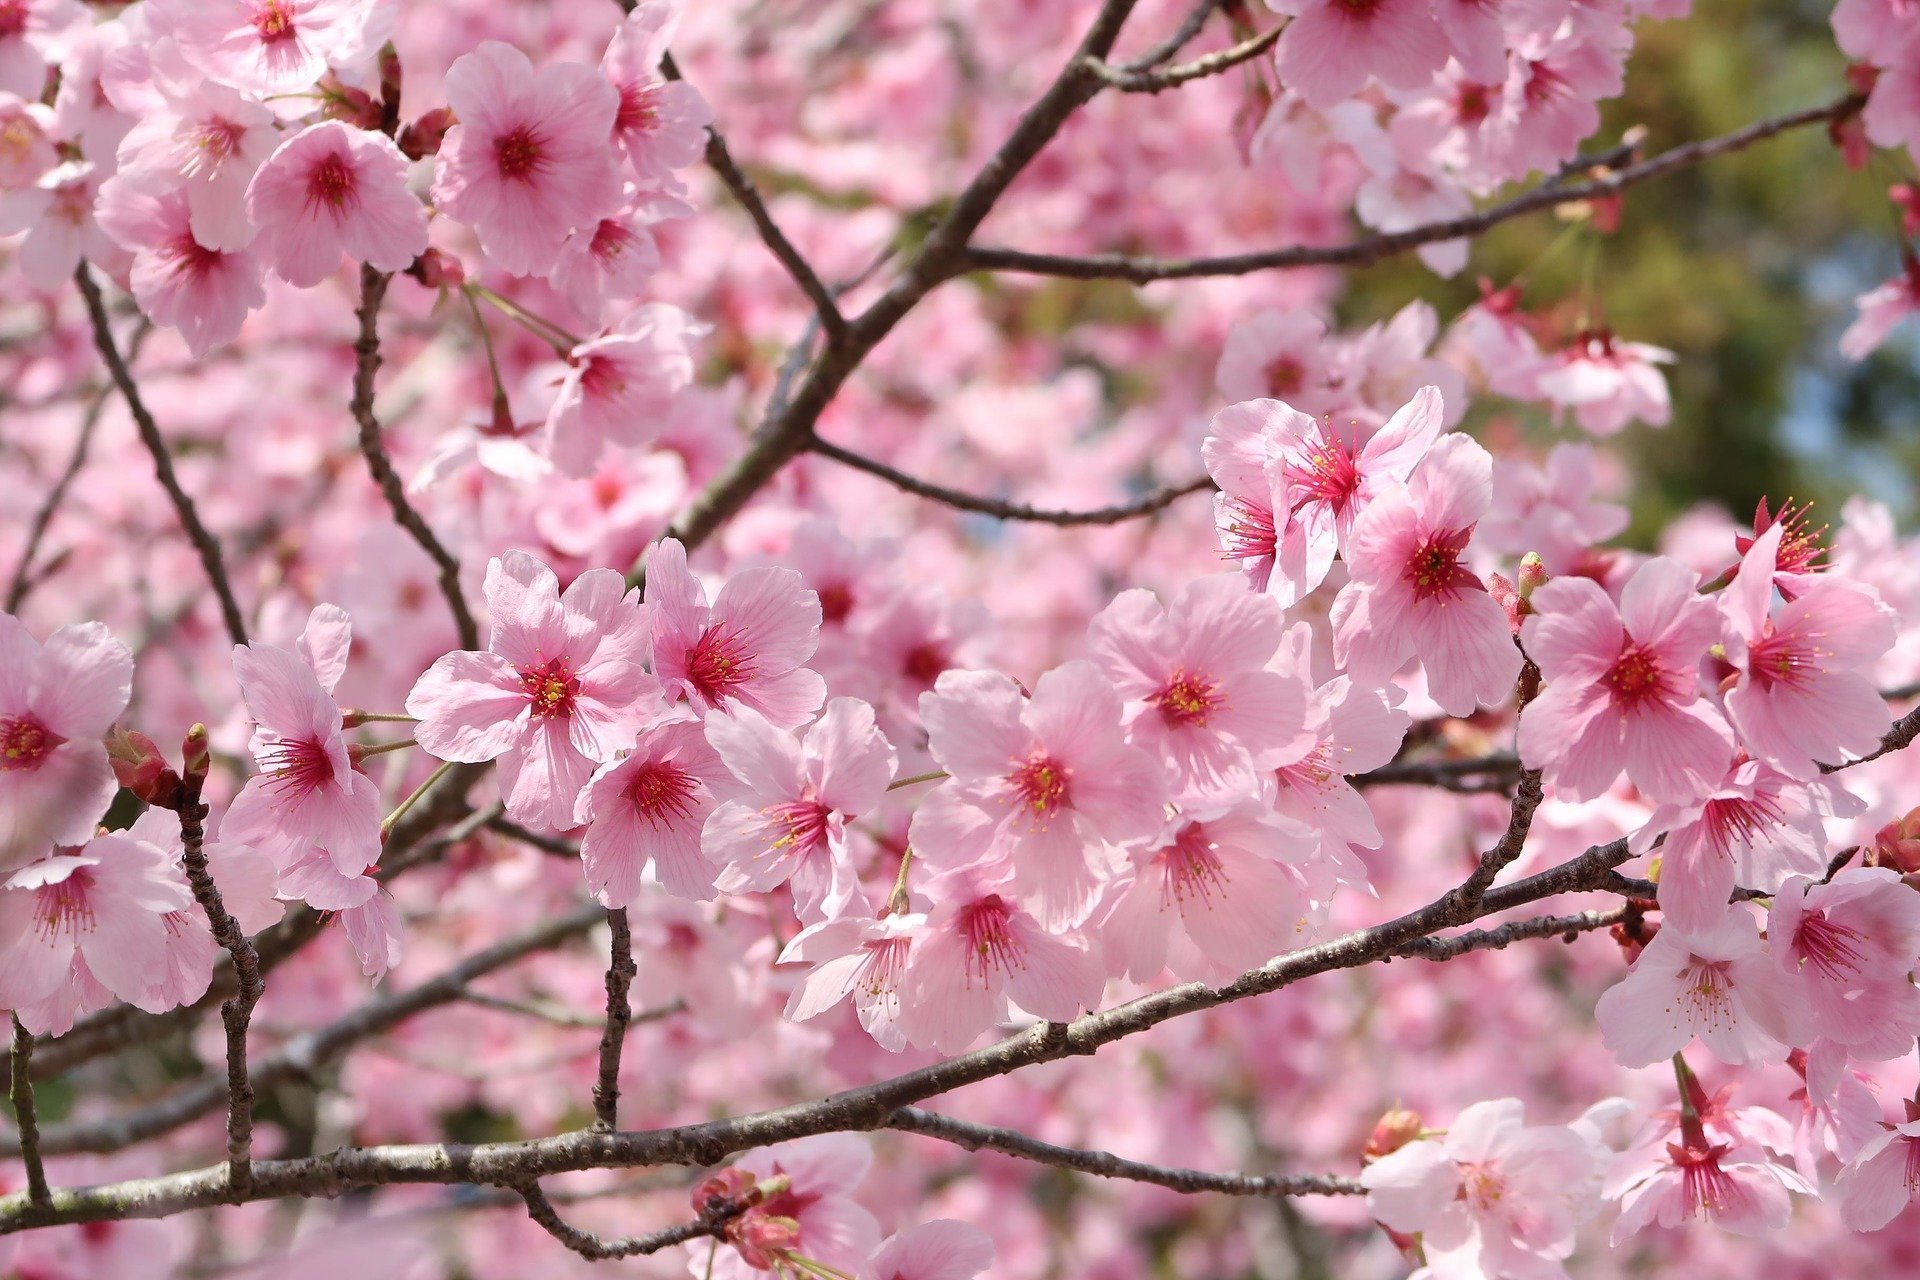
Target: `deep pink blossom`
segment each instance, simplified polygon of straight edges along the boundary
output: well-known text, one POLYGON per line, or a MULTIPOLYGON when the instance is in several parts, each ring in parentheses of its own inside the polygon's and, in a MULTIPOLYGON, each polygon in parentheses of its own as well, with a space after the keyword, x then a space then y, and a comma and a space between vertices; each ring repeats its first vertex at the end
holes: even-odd
POLYGON ((821 705, 826 687, 820 676, 804 666, 817 647, 821 618, 820 601, 792 569, 768 567, 743 570, 729 578, 709 605, 705 589, 687 567, 685 552, 680 542, 669 537, 657 543, 648 557, 645 595, 652 627, 652 668, 670 697, 683 696, 702 712, 737 704, 752 708, 781 728, 805 723, 821 705))
POLYGON ((1429 0, 1297 0, 1281 7, 1294 14, 1279 42, 1276 55, 1280 79, 1314 106, 1323 108, 1355 94, 1374 76, 1390 87, 1409 90, 1423 88, 1448 58, 1448 41, 1434 21, 1429 0))
POLYGON ((658 68, 677 28, 678 0, 647 0, 634 6, 613 37, 599 68, 620 94, 612 135, 642 183, 653 187, 672 181, 673 172, 695 163, 702 155, 712 111, 696 89, 682 80, 667 80, 658 68))
POLYGON ((189 68, 167 64, 154 70, 164 106, 146 115, 121 141, 117 154, 118 172, 103 185, 103 200, 120 201, 123 187, 134 186, 156 196, 178 191, 185 196, 193 238, 208 249, 234 253, 248 248, 257 234, 257 224, 249 215, 247 196, 249 183, 280 142, 271 111, 230 88, 201 80, 189 68))
POLYGON ((618 571, 597 568, 577 577, 562 595, 554 572, 524 552, 513 551, 489 563, 484 590, 493 617, 489 651, 448 653, 421 677, 407 698, 407 711, 421 721, 415 734, 423 749, 443 760, 477 762, 500 758, 500 788, 515 819, 547 828, 570 828, 582 820, 576 810, 595 768, 632 744, 638 729, 660 710, 659 686, 644 670, 646 618, 618 571))
POLYGON ((964 1049, 984 1031, 1009 1017, 1009 1002, 1035 1017, 1065 1022, 1097 1006, 1104 987, 1103 965, 1081 937, 1071 932, 1047 928, 1015 902, 966 873, 940 877, 927 891, 939 904, 929 913, 925 933, 912 946, 902 987, 901 1026, 909 1043, 950 1053, 964 1049))
POLYGON ((1169 763, 1175 786, 1206 793, 1221 788, 1234 775, 1251 775, 1253 753, 1287 745, 1303 733, 1306 710, 1303 686, 1264 668, 1277 651, 1282 633, 1281 607, 1272 597, 1254 592, 1236 575, 1216 575, 1192 581, 1164 606, 1149 591, 1133 590, 1120 594, 1092 622, 1088 649, 1125 701, 1129 741, 1169 763))
POLYGON ((547 451, 557 468, 570 475, 589 475, 608 441, 629 446, 644 446, 657 435, 674 395, 692 382, 694 370, 692 342, 707 330, 683 310, 665 303, 650 303, 633 312, 615 328, 575 347, 568 356, 568 368, 547 420, 547 451))
POLYGON ((700 1243, 688 1256, 689 1271, 698 1278, 711 1274, 717 1280, 750 1280, 780 1265, 790 1273, 801 1269, 783 1262, 784 1253, 792 1253, 841 1274, 850 1274, 879 1247, 880 1231, 871 1213, 852 1197, 871 1166, 873 1156, 864 1137, 837 1132, 796 1139, 750 1151, 732 1166, 753 1183, 784 1185, 729 1224, 726 1238, 734 1247, 714 1255, 709 1242, 700 1243), (761 1226, 772 1226, 778 1229, 763 1233, 761 1226))
POLYGON ((921 802, 910 829, 914 847, 937 866, 955 867, 988 858, 1003 863, 1019 894, 1031 895, 1036 914, 1048 929, 1069 928, 1086 920, 1114 866, 1114 846, 1159 832, 1165 791, 1164 771, 1152 757, 1124 740, 1120 695, 1090 662, 1075 661, 1042 674, 1029 700, 1011 678, 990 671, 949 671, 920 702, 931 754, 953 778, 921 802))
POLYGON ((1874 751, 1892 720, 1872 677, 1876 664, 1897 639, 1897 618, 1869 589, 1830 575, 1799 575, 1792 580, 1791 597, 1774 609, 1777 561, 1786 525, 1777 522, 1751 544, 1720 604, 1727 623, 1725 647, 1728 660, 1742 675, 1725 696, 1727 714, 1748 752, 1793 776, 1815 777, 1820 764, 1833 764, 1874 751))
POLYGON ((64 626, 39 644, 15 616, 0 612, 0 873, 9 872, 52 852, 55 845, 85 844, 118 789, 101 739, 129 703, 133 670, 133 655, 99 623, 64 626))
POLYGON ((1535 387, 1542 398, 1572 412, 1576 422, 1589 433, 1601 437, 1614 435, 1630 423, 1639 420, 1656 427, 1666 425, 1672 413, 1666 381, 1657 366, 1675 360, 1673 352, 1646 344, 1620 341, 1607 331, 1580 335, 1570 345, 1544 358, 1535 377, 1535 387))
POLYGON ((342 255, 385 272, 404 270, 428 245, 425 207, 406 189, 406 159, 389 138, 334 121, 322 121, 286 140, 254 175, 247 192, 247 213, 261 229, 256 249, 274 272, 298 287, 313 287, 338 269, 342 255))
POLYGON ((1267 399, 1281 402, 1311 416, 1328 413, 1338 406, 1342 397, 1335 384, 1334 349, 1324 321, 1307 310, 1263 311, 1234 326, 1228 333, 1215 375, 1216 388, 1232 404, 1267 399))
POLYGON ((1606 790, 1624 767, 1633 784, 1657 801, 1684 803, 1699 797, 1723 778, 1733 750, 1733 736, 1718 713, 1700 699, 1698 665, 1721 631, 1714 602, 1695 593, 1697 574, 1663 556, 1643 563, 1624 587, 1618 605, 1596 582, 1581 578, 1557 578, 1532 593, 1535 615, 1522 624, 1522 645, 1542 672, 1546 687, 1522 715, 1518 732, 1519 753, 1527 766, 1542 769, 1554 787, 1574 799, 1591 799, 1606 790))
POLYGON ((677 896, 698 900, 712 898, 718 867, 701 852, 702 826, 715 807, 715 787, 732 782, 727 769, 709 743, 698 721, 674 718, 644 730, 630 751, 598 769, 588 790, 587 808, 591 819, 580 844, 587 883, 595 898, 611 908, 628 907, 639 897, 643 871, 650 866, 662 887, 677 896))
POLYGON ((797 914, 806 923, 842 914, 854 903, 861 890, 847 843, 847 824, 876 807, 895 774, 895 750, 875 724, 872 707, 856 698, 835 698, 801 738, 776 727, 749 706, 707 717, 707 738, 736 779, 741 793, 723 803, 708 816, 702 837, 705 854, 722 868, 716 885, 725 893, 766 892, 783 883, 789 884, 797 914))
POLYGON ((227 252, 208 247, 194 237, 187 195, 178 189, 157 194, 129 184, 108 183, 96 214, 102 230, 133 253, 130 287, 143 312, 156 323, 176 328, 196 357, 236 338, 248 312, 266 301, 258 261, 250 251, 227 252))
POLYGON ((474 228, 492 264, 515 275, 539 274, 552 267, 569 233, 591 227, 620 204, 621 187, 608 144, 620 96, 596 70, 577 64, 561 62, 536 71, 524 53, 499 41, 486 41, 454 62, 446 77, 447 99, 461 121, 448 134, 439 153, 432 197, 442 211, 474 228))
POLYGON ((1336 659, 1360 684, 1383 686, 1410 657, 1420 657, 1430 695, 1450 715, 1466 715, 1478 704, 1496 705, 1509 697, 1523 664, 1504 611, 1463 561, 1476 524, 1489 508, 1492 494, 1492 457, 1466 435, 1450 435, 1434 445, 1407 488, 1378 498, 1356 524, 1344 552, 1352 577, 1333 605, 1336 659))

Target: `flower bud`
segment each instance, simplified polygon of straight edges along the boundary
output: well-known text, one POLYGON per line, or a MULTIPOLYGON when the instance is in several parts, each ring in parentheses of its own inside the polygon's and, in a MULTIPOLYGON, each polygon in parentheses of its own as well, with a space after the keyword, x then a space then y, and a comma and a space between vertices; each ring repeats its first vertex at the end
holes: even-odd
POLYGON ((178 776, 169 766, 155 743, 146 735, 117 726, 104 739, 109 759, 118 783, 145 803, 161 807, 168 807, 181 784, 178 776))
POLYGON ((1517 576, 1517 589, 1522 602, 1529 602, 1534 591, 1547 582, 1549 576, 1545 568, 1543 560, 1537 552, 1528 552, 1520 561, 1517 576))
POLYGON ((1869 865, 1890 867, 1905 875, 1920 872, 1920 808, 1916 808, 1878 830, 1866 859, 1869 865))
POLYGON ((187 731, 182 744, 183 762, 182 775, 188 779, 204 779, 209 771, 211 760, 209 734, 205 724, 196 723, 187 731))
POLYGON ((711 1174, 696 1185, 690 1196, 691 1207, 698 1216, 708 1217, 757 1203, 760 1198, 753 1175, 746 1170, 736 1167, 728 1167, 711 1174))
POLYGON ((800 1245, 801 1225, 793 1218, 751 1213, 740 1218, 728 1230, 728 1237, 735 1245, 744 1261, 752 1268, 771 1271, 780 1259, 800 1245))
POLYGON ((444 289, 460 288, 467 280, 464 268, 459 260, 434 248, 429 248, 407 268, 407 273, 427 288, 444 289))
POLYGON ((1418 1113, 1397 1107, 1385 1113, 1377 1122, 1363 1148, 1363 1160, 1371 1163, 1419 1139, 1424 1129, 1424 1122, 1418 1113))
POLYGON ((458 120, 449 107, 437 107, 424 113, 402 129, 397 139, 400 150, 410 159, 417 160, 437 155, 447 133, 458 120))

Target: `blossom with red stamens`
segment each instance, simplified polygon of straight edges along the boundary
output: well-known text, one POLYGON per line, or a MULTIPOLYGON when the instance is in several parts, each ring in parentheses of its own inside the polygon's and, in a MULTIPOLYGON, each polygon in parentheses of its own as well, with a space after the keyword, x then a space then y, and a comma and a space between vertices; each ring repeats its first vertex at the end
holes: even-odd
POLYGON ((701 852, 701 830, 716 803, 715 788, 730 781, 728 772, 695 720, 675 719, 643 731, 632 750, 594 773, 585 806, 590 820, 580 846, 586 880, 595 898, 611 908, 627 907, 639 898, 644 870, 650 865, 661 886, 674 895, 702 901, 713 897, 717 866, 701 852))
POLYGON ((580 575, 562 595, 554 571, 524 552, 512 551, 490 562, 483 588, 493 616, 490 649, 446 653, 417 681, 407 699, 407 712, 420 720, 415 733, 422 748, 444 761, 478 762, 502 758, 498 776, 509 814, 519 821, 546 828, 568 829, 584 819, 582 800, 596 766, 611 761, 661 709, 660 687, 643 667, 647 627, 640 605, 618 572, 599 568, 580 575))
POLYGON ((427 248, 427 219, 424 205, 406 189, 407 160, 387 136, 324 120, 284 141, 254 175, 246 196, 249 217, 260 227, 258 251, 274 272, 296 286, 312 287, 339 269, 343 255, 388 273, 403 270, 427 248))
POLYGON ((1826 1039, 1845 1046, 1850 1057, 1881 1061, 1907 1053, 1920 1033, 1920 992, 1909 979, 1920 951, 1920 897, 1893 870, 1882 868, 1848 868, 1823 884, 1802 876, 1789 881, 1776 896, 1769 918, 1768 939, 1775 960, 1784 971, 1798 977, 1808 990, 1815 1030, 1826 1039))

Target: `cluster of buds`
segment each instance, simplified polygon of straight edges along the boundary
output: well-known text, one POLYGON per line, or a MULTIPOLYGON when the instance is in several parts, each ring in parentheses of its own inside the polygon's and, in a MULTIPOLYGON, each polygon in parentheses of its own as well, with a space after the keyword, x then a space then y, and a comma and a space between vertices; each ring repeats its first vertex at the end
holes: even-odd
POLYGON ((701 1220, 714 1226, 716 1235, 734 1246, 749 1267, 770 1272, 791 1258, 800 1244, 801 1224, 793 1217, 780 1213, 779 1198, 790 1188, 790 1179, 785 1174, 760 1181, 743 1168, 733 1167, 720 1170, 699 1182, 690 1196, 692 1207, 701 1220))
POLYGON ((182 745, 183 768, 176 772, 149 736, 117 725, 106 737, 105 745, 117 783, 145 804, 160 809, 177 809, 194 799, 211 766, 210 740, 205 725, 195 724, 184 737, 182 745))

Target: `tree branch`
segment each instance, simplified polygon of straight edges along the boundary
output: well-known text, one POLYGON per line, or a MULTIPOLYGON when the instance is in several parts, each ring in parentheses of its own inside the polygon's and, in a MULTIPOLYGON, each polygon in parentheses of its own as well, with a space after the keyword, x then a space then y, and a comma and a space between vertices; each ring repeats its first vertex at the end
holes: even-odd
POLYGON ((41 1137, 38 1125, 31 1071, 33 1036, 23 1027, 16 1013, 11 1018, 12 1033, 9 1092, 18 1131, 18 1144, 27 1175, 27 1195, 30 1202, 42 1206, 50 1205, 51 1199, 42 1157, 41 1137))
POLYGON ((1858 112, 1865 99, 1854 94, 1826 105, 1768 119, 1716 138, 1685 144, 1609 175, 1570 185, 1547 184, 1475 214, 1420 225, 1403 231, 1366 236, 1341 245, 1279 249, 1190 259, 1163 259, 1124 255, 1070 256, 992 247, 969 247, 965 252, 966 270, 1001 271, 1079 279, 1119 279, 1142 285, 1157 280, 1239 275, 1270 269, 1336 265, 1366 265, 1419 247, 1477 235, 1513 218, 1570 202, 1618 195, 1627 188, 1744 148, 1794 129, 1835 121, 1858 112))
POLYGON ((183 489, 174 470, 171 454, 118 348, 100 291, 87 262, 81 261, 73 276, 89 313, 94 344, 132 416, 141 439, 154 464, 155 473, 199 559, 218 601, 225 627, 233 644, 246 644, 248 639, 244 616, 235 597, 218 542, 205 526, 192 499, 183 489))
POLYGON ((350 409, 357 425, 360 451, 396 522, 425 551, 438 570, 438 584, 451 612, 462 649, 475 650, 480 647, 478 630, 460 583, 460 565, 406 497, 404 485, 386 452, 375 410, 375 378, 382 362, 377 317, 392 277, 363 263, 360 274, 361 298, 356 313, 359 328, 354 347, 356 360, 350 409))
POLYGON ((572 1251, 589 1260, 606 1260, 651 1254, 663 1249, 705 1237, 719 1237, 726 1221, 744 1211, 745 1205, 729 1206, 718 1213, 704 1216, 698 1221, 643 1235, 604 1240, 593 1234, 568 1225, 562 1220, 553 1204, 536 1182, 529 1182, 515 1188, 525 1202, 530 1218, 572 1251))
POLYGON ((1158 489, 1132 502, 1104 508, 1077 511, 1039 508, 950 489, 913 477, 888 465, 816 437, 809 440, 809 451, 880 479, 894 487, 955 509, 987 515, 1000 519, 1065 526, 1110 525, 1157 513, 1186 495, 1215 489, 1213 481, 1205 476, 1181 484, 1158 489))
POLYGON ((1580 934, 1610 927, 1640 914, 1641 908, 1631 903, 1605 911, 1589 911, 1565 915, 1535 917, 1449 937, 1432 937, 1419 939, 1400 948, 1395 955, 1440 962, 1471 952, 1502 949, 1518 941, 1554 937, 1570 943, 1580 934))
POLYGON ((611 935, 609 965, 605 980, 606 1002, 605 1024, 600 1045, 598 1077, 594 1091, 595 1127, 609 1132, 617 1129, 620 1066, 624 1044, 631 1019, 630 988, 637 971, 633 958, 628 913, 625 908, 614 908, 605 912, 611 935))
POLYGON ((1102 1177, 1147 1183, 1186 1193, 1216 1193, 1236 1196, 1274 1198, 1316 1195, 1352 1195, 1365 1193, 1358 1181, 1330 1175, 1293 1175, 1281 1176, 1215 1173, 1139 1162, 1102 1151, 1064 1147, 1034 1139, 1015 1130, 983 1125, 912 1107, 902 1107, 887 1120, 887 1127, 940 1139, 970 1151, 989 1150, 1031 1161, 1102 1177))
POLYGON ((1463 792, 1504 791, 1521 771, 1519 759, 1511 753, 1499 752, 1477 758, 1394 761, 1366 773, 1350 776, 1349 783, 1360 789, 1382 785, 1418 785, 1463 792))
POLYGON ((1156 71, 1128 71, 1097 61, 1091 64, 1094 72, 1109 86, 1124 92, 1156 94, 1192 81, 1217 75, 1259 57, 1277 43, 1287 24, 1282 21, 1268 30, 1224 50, 1156 71))

